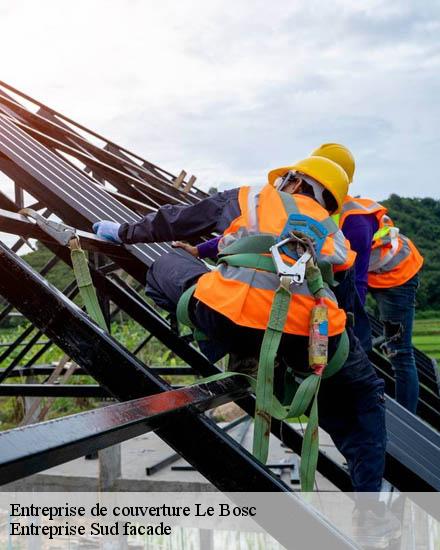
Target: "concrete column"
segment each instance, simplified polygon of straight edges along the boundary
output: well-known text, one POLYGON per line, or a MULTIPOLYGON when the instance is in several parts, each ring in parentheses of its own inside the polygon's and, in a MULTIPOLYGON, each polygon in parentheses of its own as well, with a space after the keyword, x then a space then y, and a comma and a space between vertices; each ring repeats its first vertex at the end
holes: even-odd
POLYGON ((214 542, 213 531, 211 530, 203 529, 199 529, 199 542, 200 540, 199 546, 200 550, 213 550, 214 548, 214 542))
MULTIPOLYGON (((39 404, 38 405, 33 412, 32 416, 27 423, 31 424, 37 419, 41 411, 41 407, 42 399, 41 397, 36 397, 26 396, 22 399, 24 399, 24 417, 26 417, 27 413, 33 408, 35 403, 39 404)), ((32 384, 37 383, 37 377, 33 376, 26 376, 26 384, 32 384)))
POLYGON ((98 483, 99 491, 111 491, 115 486, 117 479, 121 477, 122 471, 121 466, 121 443, 113 446, 100 450, 98 454, 99 462, 99 478, 98 483))
MULTIPOLYGON (((27 537, 26 536, 27 542, 27 550, 41 550, 42 548, 42 540, 41 536, 37 535, 32 535, 27 537)), ((29 524, 33 523, 39 526, 41 522, 39 516, 35 516, 37 517, 31 516, 28 521, 29 524)))

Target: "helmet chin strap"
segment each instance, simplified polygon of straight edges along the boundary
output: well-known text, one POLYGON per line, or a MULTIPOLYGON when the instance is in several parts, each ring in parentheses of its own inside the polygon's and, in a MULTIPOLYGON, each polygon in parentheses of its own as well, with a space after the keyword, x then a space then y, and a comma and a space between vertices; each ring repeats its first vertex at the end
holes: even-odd
MULTIPOLYGON (((282 191, 286 186, 289 183, 295 178, 299 178, 301 180, 305 182, 312 187, 314 195, 315 200, 322 206, 326 209, 326 204, 323 197, 323 193, 325 189, 321 184, 314 179, 300 172, 295 172, 289 171, 285 176, 277 178, 274 183, 275 187, 278 191, 282 191)), ((298 187, 302 184, 300 180, 292 192, 293 195, 297 191, 298 187)))
POLYGON ((320 183, 313 179, 307 176, 303 178, 312 188, 314 193, 315 199, 319 204, 325 208, 326 208, 326 204, 324 199, 323 197, 323 193, 325 189, 320 183))

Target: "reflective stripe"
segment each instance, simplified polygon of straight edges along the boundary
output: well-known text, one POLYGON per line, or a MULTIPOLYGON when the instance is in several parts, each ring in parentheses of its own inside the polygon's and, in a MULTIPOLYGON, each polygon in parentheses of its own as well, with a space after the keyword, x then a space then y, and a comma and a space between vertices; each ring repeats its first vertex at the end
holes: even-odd
POLYGON ((392 240, 388 238, 386 244, 391 243, 391 248, 382 256, 380 251, 385 250, 382 245, 379 249, 374 249, 374 252, 378 252, 370 255, 369 271, 377 271, 384 266, 390 262, 396 253, 398 249, 399 244, 399 240, 397 238, 392 240))
POLYGON ((380 246, 373 248, 370 258, 369 267, 369 271, 376 272, 384 266, 388 264, 397 253, 399 246, 399 229, 393 226, 387 226, 388 230, 386 236, 381 239, 380 246), (390 245, 392 245, 382 257, 381 251, 386 249, 383 247, 390 245))
POLYGON ((370 255, 368 271, 371 272, 375 272, 379 270, 381 266, 382 262, 381 252, 381 248, 376 248, 372 250, 370 255))
POLYGON ((325 227, 329 234, 330 235, 332 234, 336 234, 339 230, 338 226, 332 218, 333 217, 329 217, 319 222, 320 223, 325 227))
MULTIPOLYGON (((301 213, 299 209, 295 200, 295 196, 288 193, 283 192, 279 192, 280 197, 282 201, 286 212, 288 216, 292 214, 297 214, 301 213)), ((338 231, 338 227, 334 220, 330 217, 318 222, 323 225, 330 235, 338 231)))
POLYGON ((248 195, 248 222, 250 231, 256 232, 259 230, 258 217, 258 208, 260 193, 264 186, 254 186, 249 188, 248 195))
POLYGON ((347 218, 353 215, 374 215, 379 223, 381 223, 381 219, 386 213, 387 209, 379 203, 371 200, 372 199, 355 198, 348 196, 342 206, 340 214, 333 217, 340 229, 344 225, 347 218))
POLYGON ((393 269, 397 266, 411 254, 411 250, 407 241, 405 238, 402 238, 402 246, 400 249, 391 259, 380 271, 389 271, 393 269))
POLYGON ((348 254, 348 249, 346 245, 346 240, 341 230, 338 229, 332 236, 334 244, 334 253, 330 254, 320 255, 319 259, 320 261, 324 260, 334 265, 342 265, 347 262, 348 254))
MULTIPOLYGON (((401 235, 402 246, 398 252, 394 252, 391 256, 388 252, 384 257, 380 257, 380 248, 373 250, 370 258, 369 271, 376 273, 385 273, 394 269, 410 255, 411 251, 410 247, 406 238, 401 235)), ((400 241, 396 239, 398 243, 400 241)))
POLYGON ((291 194, 280 191, 278 193, 281 199, 287 215, 288 216, 291 214, 296 214, 300 213, 299 209, 293 195, 291 194))
POLYGON ((368 206, 366 206, 360 202, 358 202, 355 200, 344 202, 341 211, 341 216, 345 213, 350 210, 361 210, 365 212, 365 214, 373 213, 384 208, 380 204, 373 202, 368 206))
POLYGON ((224 263, 219 265, 217 269, 224 278, 232 280, 237 280, 254 288, 265 290, 270 290, 274 291, 278 288, 280 283, 278 275, 273 273, 260 271, 251 268, 235 267, 230 266, 224 263))
MULTIPOLYGON (((220 264, 217 269, 223 278, 231 280, 236 280, 248 285, 253 288, 264 290, 276 291, 281 283, 278 275, 270 272, 260 271, 250 268, 235 267, 224 264, 220 264)), ((292 295, 313 296, 309 289, 306 280, 302 285, 292 287, 293 290, 292 295)), ((324 290, 325 297, 337 303, 336 297, 330 289, 326 287, 324 290)))

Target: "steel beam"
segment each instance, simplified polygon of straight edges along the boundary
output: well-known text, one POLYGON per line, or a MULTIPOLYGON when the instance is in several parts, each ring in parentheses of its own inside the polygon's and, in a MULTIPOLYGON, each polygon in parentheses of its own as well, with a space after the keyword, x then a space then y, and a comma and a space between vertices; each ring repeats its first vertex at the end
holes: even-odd
MULTIPOLYGON (((0 209, 0 232, 23 236, 23 238, 31 238, 36 239, 44 243, 56 244, 54 240, 33 221, 25 216, 4 209, 0 209)), ((124 248, 109 241, 100 238, 92 233, 79 230, 77 230, 77 234, 81 242, 82 248, 91 252, 96 252, 105 255, 110 258, 115 259, 119 258, 123 260, 127 258, 127 254, 124 248)))
MULTIPOLYGON (((218 368, 210 363, 207 358, 186 342, 170 329, 169 324, 144 300, 130 287, 117 276, 112 275, 110 279, 92 268, 91 272, 95 287, 105 294, 119 307, 127 313, 137 322, 162 342, 184 361, 190 365, 203 376, 208 376, 220 372, 218 368)), ((348 491, 352 490, 351 480, 345 469, 320 450, 318 460, 318 470, 341 490, 348 491)), ((302 434, 296 431, 287 423, 273 419, 271 429, 273 434, 296 453, 300 454, 302 446, 302 434)), ((250 415, 254 415, 255 400, 252 395, 240 401, 240 406, 250 415)), ((67 250, 56 246, 47 241, 47 246, 61 257, 66 263, 70 262, 67 250)))
MULTIPOLYGON (((110 165, 115 166, 128 174, 135 176, 141 183, 146 182, 154 185, 158 188, 169 192, 175 178, 172 174, 100 136, 35 100, 32 102, 40 107, 37 113, 31 112, 2 91, 0 99, 6 112, 22 122, 26 122, 31 126, 50 135, 71 146, 73 145, 79 152, 87 152, 95 158, 110 165), (106 144, 101 149, 72 129, 72 125, 79 129, 87 132, 90 136, 97 137, 106 144)), ((208 195, 196 187, 192 192, 190 198, 203 198, 208 195)))
POLYGON ((111 397, 108 391, 99 385, 93 384, 51 384, 47 383, 43 384, 3 384, 0 384, 0 396, 47 397, 56 398, 60 397, 81 398, 102 398, 111 397))
MULTIPOLYGON (((420 389, 417 411, 418 416, 422 419, 427 422, 437 430, 440 430, 440 401, 439 397, 426 387, 421 386, 420 389)), ((389 396, 394 397, 395 393, 395 381, 392 369, 387 359, 380 354, 374 349, 370 354, 370 358, 380 376, 384 379, 386 392, 389 396)))
POLYGON ((82 413, 6 431, 0 433, 0 485, 41 471, 137 436, 157 428, 168 421, 167 415, 190 408, 201 412, 228 402, 239 395, 247 394, 247 388, 237 386, 233 381, 229 380, 164 392, 151 396, 109 406, 82 413))
MULTIPOLYGON (((149 476, 153 475, 162 469, 174 463, 182 458, 179 453, 172 453, 151 466, 146 467, 146 475, 149 476)), ((228 432, 249 419, 249 415, 244 415, 232 421, 222 428, 223 432, 228 432)))
POLYGON ((392 482, 392 479, 405 478, 405 491, 417 492, 430 491, 440 491, 440 433, 434 431, 417 417, 405 409, 392 399, 387 396, 386 401, 387 410, 386 423, 387 424, 389 457, 386 469, 386 478, 392 482))
MULTIPOLYGON (((152 393, 167 392, 169 386, 159 379, 146 367, 92 322, 83 312, 29 268, 27 264, 0 243, 0 293, 21 312, 40 328, 75 361, 83 367, 116 397, 122 400, 136 399, 152 393)), ((290 492, 288 486, 281 481, 205 417, 201 417, 192 406, 168 413, 167 423, 157 428, 157 434, 176 450, 203 475, 222 491, 261 491, 290 492)), ((332 526, 291 492, 278 516, 283 515, 287 523, 289 517, 295 517, 311 527, 310 543, 325 537, 327 548, 349 548, 354 545, 339 534, 332 526)), ((273 536, 277 536, 270 518, 263 518, 261 523, 273 536)), ((241 395, 244 389, 234 383, 237 392, 235 396, 241 395)), ((28 465, 20 475, 28 475, 30 470, 28 465)), ((43 440, 43 446, 48 447, 48 441, 43 440)), ((63 463, 69 458, 59 457, 63 463)))
MULTIPOLYGON (((6 378, 26 376, 50 376, 53 372, 56 366, 48 364, 50 365, 38 365, 25 368, 16 368, 14 371, 7 374, 6 378)), ((197 376, 197 373, 190 367, 172 367, 154 366, 154 365, 150 367, 156 375, 163 376, 197 376)), ((73 376, 78 375, 88 375, 82 368, 78 367, 72 374, 73 376)), ((67 370, 65 367, 60 373, 61 377, 67 370)))
MULTIPOLYGON (((112 395, 123 400, 133 399, 144 395, 168 390, 169 386, 93 323, 86 314, 38 276, 23 260, 9 251, 4 245, 0 244, 0 293, 37 326, 42 329, 53 342, 94 377, 112 395), (41 308, 41 302, 46 306, 41 308)), ((266 490, 275 491, 286 490, 285 484, 278 485, 270 474, 244 450, 229 438, 210 421, 186 411, 173 416, 173 424, 158 430, 158 435, 176 449, 206 477, 222 490, 266 490)))

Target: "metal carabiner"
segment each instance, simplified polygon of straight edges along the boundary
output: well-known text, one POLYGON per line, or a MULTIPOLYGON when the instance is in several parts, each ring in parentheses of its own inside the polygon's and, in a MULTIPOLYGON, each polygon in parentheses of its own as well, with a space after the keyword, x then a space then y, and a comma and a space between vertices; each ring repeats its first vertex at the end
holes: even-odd
POLYGON ((288 243, 295 240, 289 237, 270 247, 270 251, 278 274, 281 277, 290 277, 290 284, 300 285, 304 282, 307 262, 312 259, 312 255, 309 251, 305 251, 296 262, 294 265, 287 264, 282 258, 279 249, 288 243))
POLYGON ((34 220, 38 226, 60 244, 64 246, 68 245, 70 241, 76 237, 76 233, 74 228, 63 223, 49 220, 33 209, 25 208, 19 211, 18 213, 34 220))

